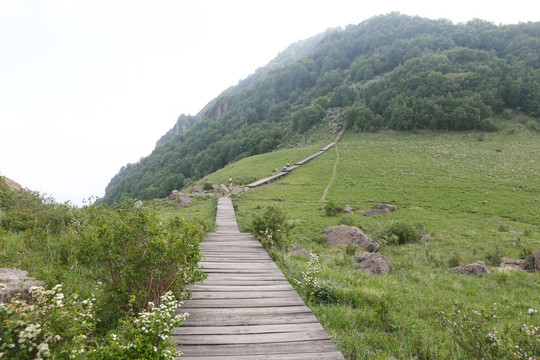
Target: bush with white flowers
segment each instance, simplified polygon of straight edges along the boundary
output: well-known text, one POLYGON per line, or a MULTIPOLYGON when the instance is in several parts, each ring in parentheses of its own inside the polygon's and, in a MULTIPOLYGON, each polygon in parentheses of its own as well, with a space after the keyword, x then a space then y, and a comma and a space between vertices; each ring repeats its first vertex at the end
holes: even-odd
POLYGON ((493 308, 487 311, 466 310, 462 304, 456 302, 453 311, 447 315, 441 311, 440 315, 444 325, 469 358, 476 359, 517 359, 536 360, 540 352, 540 320, 535 309, 530 308, 527 313, 522 314, 517 325, 507 324, 503 326, 497 326, 497 307, 495 303, 493 308))
POLYGON ((151 302, 149 305, 149 311, 140 312, 135 319, 127 318, 122 320, 118 332, 109 334, 107 344, 97 349, 94 358, 101 359, 114 359, 121 360, 140 359, 171 360, 182 354, 172 347, 174 344, 171 339, 171 335, 174 328, 180 326, 187 317, 188 313, 180 314, 175 314, 177 308, 182 304, 175 299, 170 291, 161 297, 161 305, 157 306, 151 302))
POLYGON ((57 285, 49 291, 39 287, 31 289, 34 300, 31 304, 17 298, 8 303, 0 304, 0 359, 43 359, 52 357, 65 359, 72 358, 80 358, 80 354, 86 351, 90 339, 88 335, 93 333, 95 326, 95 321, 92 308, 93 300, 81 300, 76 293, 66 297, 62 291, 62 285, 57 285))
POLYGON ((0 359, 140 359, 171 360, 182 354, 171 347, 174 345, 170 337, 174 328, 180 326, 188 314, 176 314, 177 308, 182 304, 169 292, 161 297, 161 306, 156 306, 151 302, 148 311, 141 312, 136 315, 123 318, 115 332, 109 334, 106 339, 95 341, 95 327, 97 320, 94 315, 93 306, 95 298, 82 300, 75 294, 66 297, 62 292, 62 285, 57 285, 52 289, 34 288, 32 292, 34 300, 31 304, 17 298, 8 303, 0 304, 0 359))

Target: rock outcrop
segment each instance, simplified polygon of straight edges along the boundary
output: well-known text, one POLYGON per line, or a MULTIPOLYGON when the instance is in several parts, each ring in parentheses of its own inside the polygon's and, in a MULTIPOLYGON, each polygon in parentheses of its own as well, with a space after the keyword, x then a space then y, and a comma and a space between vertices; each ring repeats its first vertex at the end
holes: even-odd
POLYGON ((378 204, 377 207, 371 210, 367 211, 362 214, 365 216, 373 216, 389 214, 397 209, 396 208, 395 206, 390 204, 378 204))
POLYGON ((460 273, 468 275, 481 274, 489 274, 491 273, 483 261, 478 261, 478 262, 466 265, 454 267, 453 270, 454 270, 460 273))
POLYGON ((322 233, 325 237, 327 244, 331 246, 342 245, 346 245, 350 243, 356 244, 362 248, 369 252, 378 252, 379 245, 361 230, 357 227, 345 225, 340 225, 338 226, 331 226, 326 228, 322 233))
POLYGON ((528 272, 532 272, 539 271, 540 269, 540 251, 538 251, 533 254, 527 256, 523 263, 521 265, 521 269, 528 272))
POLYGON ((37 286, 45 287, 45 283, 30 277, 27 271, 16 269, 0 268, 0 303, 7 302, 18 294, 23 300, 31 300, 30 288, 37 286))
POLYGON ((1 176, 3 177, 2 178, 11 190, 16 191, 18 191, 22 189, 22 186, 16 182, 6 177, 1 176))
POLYGON ((190 203, 191 203, 191 196, 188 194, 183 193, 177 190, 173 190, 171 193, 170 198, 174 200, 174 204, 177 206, 181 207, 186 206, 190 203))
POLYGON ((371 253, 367 252, 354 259, 358 262, 355 265, 355 269, 359 270, 363 270, 368 272, 373 275, 381 275, 388 274, 392 272, 392 268, 388 258, 380 253, 371 253))

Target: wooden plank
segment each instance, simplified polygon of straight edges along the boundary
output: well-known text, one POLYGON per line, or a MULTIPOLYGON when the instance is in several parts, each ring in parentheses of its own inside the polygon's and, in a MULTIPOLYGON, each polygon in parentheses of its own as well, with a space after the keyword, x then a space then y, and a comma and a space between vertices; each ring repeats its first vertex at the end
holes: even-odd
POLYGON ((225 300, 223 299, 193 299, 184 301, 183 309, 204 308, 225 308, 223 307, 232 308, 260 307, 283 306, 303 306, 304 302, 299 298, 269 298, 265 297, 263 298, 258 298, 242 299, 234 298, 225 300))
MULTIPOLYGON (((263 325, 241 326, 219 326, 191 327, 182 329, 181 334, 186 335, 209 335, 232 334, 259 334, 283 332, 290 332, 319 331, 323 328, 317 323, 305 323, 303 324, 279 324, 263 325)), ((178 329, 172 333, 174 334, 178 334, 178 329)))
POLYGON ((266 298, 270 298, 275 297, 287 299, 288 298, 300 298, 295 291, 291 289, 291 290, 274 291, 256 292, 229 292, 225 291, 221 292, 207 292, 201 291, 192 293, 191 299, 230 299, 241 298, 245 299, 266 298))
POLYGON ((334 352, 317 353, 313 353, 305 352, 300 354, 296 353, 292 354, 281 354, 273 355, 275 354, 253 355, 237 355, 227 356, 219 355, 218 357, 212 356, 193 356, 185 355, 180 358, 183 360, 239 360, 245 359, 254 360, 339 360, 343 360, 343 357, 339 351, 332 351, 334 352))
POLYGON ((277 272, 269 274, 265 272, 258 274, 236 274, 226 273, 224 274, 220 273, 216 273, 208 274, 208 278, 203 281, 214 280, 218 280, 225 281, 242 279, 243 280, 263 281, 274 280, 286 280, 282 274, 277 272))
POLYGON ((242 345, 191 346, 180 345, 177 349, 184 352, 185 356, 231 356, 254 355, 266 355, 289 354, 299 354, 306 352, 310 354, 315 353, 321 353, 330 352, 335 349, 334 342, 327 340, 320 341, 286 342, 270 344, 263 344, 253 345, 248 348, 242 345))
POLYGON ((230 262, 220 261, 222 262, 214 261, 201 261, 200 265, 201 265, 205 268, 228 268, 249 269, 264 269, 271 270, 275 268, 275 264, 271 262, 267 261, 264 262, 260 261, 247 263, 241 262, 230 262))
POLYGON ((236 326, 260 325, 283 324, 300 324, 312 322, 313 323, 319 323, 312 313, 307 313, 275 314, 252 315, 238 314, 213 314, 212 317, 201 314, 197 315, 189 312, 190 316, 188 318, 182 325, 181 329, 192 326, 198 327, 215 326, 236 326))
POLYGON ((244 291, 267 290, 271 291, 278 290, 286 290, 290 289, 290 284, 280 284, 276 285, 250 285, 252 286, 246 285, 194 285, 188 288, 191 291, 203 290, 206 291, 244 291))
POLYGON ((214 267, 212 268, 206 268, 205 267, 204 272, 208 274, 228 274, 226 273, 233 274, 272 274, 276 273, 277 274, 281 274, 278 270, 272 269, 244 269, 224 268, 214 267))
POLYGON ((263 334, 243 334, 239 335, 235 334, 207 335, 203 336, 199 335, 177 334, 172 336, 173 340, 178 343, 186 345, 219 344, 256 344, 295 341, 324 340, 329 340, 328 334, 323 330, 319 330, 315 331, 293 332, 287 332, 263 334))
POLYGON ((305 313, 311 313, 311 310, 305 306, 287 306, 265 307, 255 307, 233 308, 190 308, 183 305, 178 312, 188 312, 192 316, 203 316, 207 318, 214 316, 226 316, 230 315, 237 316, 241 315, 244 316, 254 316, 277 315, 305 313))

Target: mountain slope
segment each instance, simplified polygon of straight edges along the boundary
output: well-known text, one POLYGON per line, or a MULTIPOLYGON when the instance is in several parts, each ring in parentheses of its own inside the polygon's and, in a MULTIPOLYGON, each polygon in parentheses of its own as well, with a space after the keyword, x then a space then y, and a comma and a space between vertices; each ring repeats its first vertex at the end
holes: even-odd
POLYGON ((491 117, 513 108, 535 117, 540 116, 540 23, 499 26, 479 20, 457 25, 443 20, 432 20, 393 14, 376 17, 342 30, 331 30, 290 47, 270 63, 234 87, 229 88, 207 105, 194 117, 182 115, 171 132, 161 137, 153 153, 136 164, 128 164, 110 181, 103 201, 111 203, 125 196, 146 199, 166 196, 169 192, 239 159, 294 144, 295 134, 304 133, 325 119, 330 109, 340 109, 352 131, 390 128, 400 130, 428 128, 454 130, 474 129, 495 130, 491 117))

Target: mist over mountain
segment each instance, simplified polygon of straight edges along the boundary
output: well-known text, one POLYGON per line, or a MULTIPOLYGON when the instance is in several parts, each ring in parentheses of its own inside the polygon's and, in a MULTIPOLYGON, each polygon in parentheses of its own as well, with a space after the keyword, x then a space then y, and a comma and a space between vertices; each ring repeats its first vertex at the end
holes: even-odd
POLYGON ((102 202, 112 203, 124 197, 147 199, 167 196, 171 191, 242 158, 271 151, 289 142, 295 134, 304 133, 323 120, 330 109, 340 109, 349 129, 353 131, 375 131, 381 129, 409 130, 420 129, 463 130, 478 129, 492 132, 497 129, 492 119, 514 109, 534 117, 540 117, 540 22, 500 26, 478 19, 461 25, 445 20, 433 20, 394 13, 375 17, 344 29, 332 29, 308 39, 291 45, 268 64, 212 100, 196 115, 180 115, 176 124, 158 140, 153 152, 135 164, 127 164, 111 179, 102 202))

